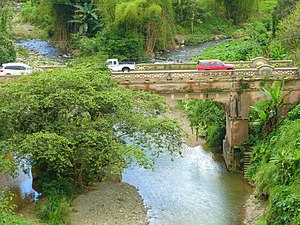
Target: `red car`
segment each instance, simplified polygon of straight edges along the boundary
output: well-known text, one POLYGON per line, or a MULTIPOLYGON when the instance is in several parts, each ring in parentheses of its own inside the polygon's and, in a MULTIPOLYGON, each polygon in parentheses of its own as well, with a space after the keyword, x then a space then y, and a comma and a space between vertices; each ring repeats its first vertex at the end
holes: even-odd
POLYGON ((231 70, 235 69, 235 65, 231 64, 226 64, 224 63, 220 60, 200 60, 197 62, 197 66, 198 70, 231 70))

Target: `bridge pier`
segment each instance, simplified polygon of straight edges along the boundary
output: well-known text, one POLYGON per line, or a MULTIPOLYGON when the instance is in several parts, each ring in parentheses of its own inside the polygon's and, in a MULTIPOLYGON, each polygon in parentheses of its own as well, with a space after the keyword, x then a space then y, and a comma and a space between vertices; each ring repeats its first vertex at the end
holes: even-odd
POLYGON ((226 135, 224 140, 223 141, 223 155, 227 168, 231 169, 232 168, 236 167, 237 162, 239 158, 235 155, 237 154, 243 142, 245 142, 248 138, 248 127, 249 123, 248 119, 245 119, 231 118, 227 116, 226 121, 226 135))
POLYGON ((226 134, 225 139, 223 142, 223 155, 227 168, 231 169, 232 168, 236 168, 239 164, 240 156, 239 158, 241 145, 248 139, 248 134, 249 122, 248 117, 253 96, 247 92, 240 92, 232 91, 230 94, 230 100, 227 106, 226 121, 226 134))

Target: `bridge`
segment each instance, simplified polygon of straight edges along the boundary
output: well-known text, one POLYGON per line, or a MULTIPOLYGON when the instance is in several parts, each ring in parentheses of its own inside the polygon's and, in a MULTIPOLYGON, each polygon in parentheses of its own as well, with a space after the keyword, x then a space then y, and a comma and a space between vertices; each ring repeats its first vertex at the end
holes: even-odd
MULTIPOLYGON (((236 65, 237 70, 219 71, 196 71, 196 63, 170 64, 137 64, 137 70, 129 73, 113 73, 111 78, 124 87, 136 90, 144 90, 159 94, 167 99, 177 100, 200 99, 198 100, 211 99, 223 103, 226 109, 226 135, 223 144, 223 155, 228 168, 234 168, 240 159, 241 149, 242 144, 248 139, 248 118, 250 107, 258 101, 265 99, 259 90, 266 82, 271 86, 275 80, 280 81, 284 76, 285 82, 284 93, 291 92, 284 102, 288 105, 295 104, 300 98, 300 80, 299 69, 293 66, 291 60, 286 60, 270 61, 264 58, 257 58, 248 62, 230 62, 236 65)), ((286 112, 287 106, 284 111, 286 112)))

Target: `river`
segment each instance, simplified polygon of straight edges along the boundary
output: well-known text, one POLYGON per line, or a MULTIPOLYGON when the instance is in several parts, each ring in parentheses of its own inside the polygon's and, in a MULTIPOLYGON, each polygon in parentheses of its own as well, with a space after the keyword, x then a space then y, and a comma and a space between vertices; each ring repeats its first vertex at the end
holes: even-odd
POLYGON ((202 146, 192 147, 185 146, 183 150, 183 156, 174 157, 172 161, 170 155, 164 154, 156 163, 154 171, 144 169, 134 166, 125 170, 123 177, 123 181, 134 185, 139 191, 144 200, 144 204, 149 208, 148 213, 150 225, 241 225, 243 217, 243 206, 250 190, 249 187, 240 174, 237 174, 228 172, 222 159, 218 159, 212 152, 205 150, 202 146))
MULTIPOLYGON (((251 189, 241 174, 228 172, 221 154, 210 150, 206 147, 199 145, 195 147, 186 146, 183 147, 183 153, 182 157, 172 157, 167 153, 157 160, 154 170, 147 170, 134 166, 126 169, 123 175, 123 181, 131 184, 136 187, 144 200, 144 204, 148 207, 149 225, 241 225, 244 218, 244 210, 243 206, 251 191, 251 189)), ((163 63, 167 63, 175 60, 185 62, 201 52, 206 47, 219 44, 224 41, 219 41, 202 44, 196 47, 184 47, 182 50, 167 52, 159 56, 163 63)))

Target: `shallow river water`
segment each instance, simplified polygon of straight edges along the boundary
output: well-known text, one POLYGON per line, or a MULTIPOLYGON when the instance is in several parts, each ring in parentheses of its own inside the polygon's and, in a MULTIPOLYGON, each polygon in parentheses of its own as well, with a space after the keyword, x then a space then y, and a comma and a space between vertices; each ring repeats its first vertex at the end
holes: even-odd
MULTIPOLYGON (((193 148, 185 146, 183 150, 183 157, 177 157, 172 161, 170 156, 166 154, 159 158, 156 164, 154 171, 147 170, 134 166, 126 170, 123 175, 123 181, 131 184, 137 188, 144 200, 144 204, 149 208, 148 213, 150 225, 239 225, 243 224, 244 211, 243 206, 248 196, 251 192, 251 188, 243 178, 241 174, 232 173, 227 171, 223 158, 220 154, 213 153, 201 146, 198 146, 193 148)), ((201 54, 201 51, 207 47, 216 45, 227 40, 210 42, 195 46, 187 46, 177 51, 172 51, 164 53, 158 56, 168 63, 174 61, 186 62, 191 60, 195 56, 201 54)))
POLYGON ((243 216, 243 205, 250 191, 249 187, 243 179, 241 175, 228 172, 223 161, 210 152, 205 150, 200 146, 192 148, 186 146, 183 150, 183 157, 177 156, 173 161, 167 153, 158 159, 154 171, 147 170, 137 167, 132 167, 126 170, 123 175, 123 181, 127 182, 135 186, 144 200, 144 204, 149 208, 148 213, 150 225, 241 225, 243 216))

